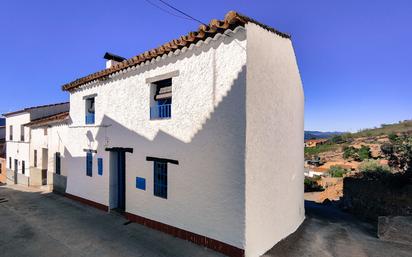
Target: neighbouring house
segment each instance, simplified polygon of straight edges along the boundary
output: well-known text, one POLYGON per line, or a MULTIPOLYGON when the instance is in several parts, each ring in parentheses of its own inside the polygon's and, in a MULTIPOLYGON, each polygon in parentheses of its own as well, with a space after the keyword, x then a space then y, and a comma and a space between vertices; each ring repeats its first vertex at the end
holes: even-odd
POLYGON ((5 160, 6 152, 5 133, 5 118, 0 118, 0 183, 6 183, 6 158, 5 160))
POLYGON ((31 151, 30 147, 31 139, 31 133, 30 128, 26 126, 26 124, 38 119, 55 114, 67 111, 69 110, 69 103, 59 103, 57 104, 46 105, 26 108, 18 111, 3 114, 6 118, 6 144, 7 152, 6 156, 7 168, 7 183, 13 184, 32 185, 37 185, 36 178, 40 176, 42 181, 46 181, 47 171, 47 163, 48 149, 44 148, 37 150, 31 151), (41 174, 38 174, 37 170, 32 169, 34 168, 39 168, 41 174), (33 180, 30 179, 31 175, 33 176, 33 180))
POLYGON ((128 219, 205 246, 231 256, 259 256, 297 229, 304 219, 303 180, 303 122, 304 96, 295 55, 290 37, 266 25, 232 11, 227 14, 224 20, 212 20, 209 25, 203 25, 197 30, 152 50, 128 59, 106 53, 106 69, 78 79, 63 86, 64 90, 70 92, 70 119, 65 146, 64 161, 67 174, 67 196, 105 210, 117 210, 124 213, 128 219))
POLYGON ((64 193, 66 189, 67 169, 63 168, 67 165, 63 161, 65 154, 65 149, 69 118, 69 111, 64 111, 66 112, 59 113, 33 120, 25 125, 26 127, 30 128, 31 137, 30 146, 30 158, 35 158, 34 153, 43 153, 40 155, 36 156, 38 165, 30 167, 30 181, 32 186, 49 185, 53 191, 64 193))
POLYGON ((305 140, 305 147, 316 147, 316 146, 324 144, 326 141, 327 143, 327 139, 308 139, 310 140, 305 140))

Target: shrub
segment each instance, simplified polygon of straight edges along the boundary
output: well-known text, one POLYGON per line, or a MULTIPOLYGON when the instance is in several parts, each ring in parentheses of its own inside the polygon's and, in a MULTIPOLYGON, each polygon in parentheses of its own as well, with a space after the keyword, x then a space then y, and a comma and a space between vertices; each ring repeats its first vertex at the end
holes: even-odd
POLYGON ((346 169, 345 169, 342 167, 338 165, 335 165, 330 167, 328 173, 329 173, 331 177, 344 177, 342 176, 350 171, 346 169))
POLYGON ((359 171, 362 172, 374 172, 389 173, 390 171, 390 169, 388 165, 381 165, 378 161, 367 159, 369 160, 364 160, 359 166, 359 171))
POLYGON ((358 151, 359 160, 363 161, 364 160, 371 158, 371 154, 370 147, 363 145, 362 145, 360 149, 358 151))
POLYGON ((336 144, 341 144, 347 142, 347 140, 345 140, 345 138, 341 135, 335 135, 329 139, 330 142, 336 144))
POLYGON ((320 179, 316 178, 311 178, 305 177, 304 182, 304 191, 307 192, 317 192, 322 191, 324 190, 322 186, 320 186, 316 181, 320 179))
POLYGON ((351 158, 356 159, 358 155, 357 154, 358 150, 352 146, 348 147, 346 147, 344 148, 343 157, 344 159, 348 159, 351 158))
POLYGON ((395 142, 398 137, 399 136, 395 135, 397 134, 392 132, 388 134, 388 138, 391 142, 395 142))

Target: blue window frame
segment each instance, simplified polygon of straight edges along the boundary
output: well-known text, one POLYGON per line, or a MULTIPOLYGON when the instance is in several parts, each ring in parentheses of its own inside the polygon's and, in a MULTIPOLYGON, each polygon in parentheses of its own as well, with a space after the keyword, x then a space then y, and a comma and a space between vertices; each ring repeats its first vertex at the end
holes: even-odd
POLYGON ((88 124, 95 124, 95 98, 93 97, 86 99, 86 110, 85 123, 88 124))
POLYGON ((98 158, 98 175, 101 175, 99 176, 103 175, 103 160, 102 158, 98 158))
POLYGON ((163 198, 167 199, 167 164, 168 163, 164 162, 155 161, 154 164, 154 195, 163 198))
POLYGON ((86 175, 92 177, 92 173, 93 159, 92 152, 87 152, 86 157, 86 175))
POLYGON ((146 182, 145 178, 137 177, 136 178, 136 187, 137 189, 146 190, 146 182))

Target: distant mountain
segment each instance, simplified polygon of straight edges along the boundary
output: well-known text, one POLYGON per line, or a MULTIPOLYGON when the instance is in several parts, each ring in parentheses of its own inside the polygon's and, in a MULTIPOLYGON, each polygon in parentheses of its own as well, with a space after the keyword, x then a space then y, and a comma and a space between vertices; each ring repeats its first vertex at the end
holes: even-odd
POLYGON ((343 132, 330 132, 312 131, 306 131, 305 130, 304 135, 305 140, 310 139, 318 139, 329 138, 335 135, 339 135, 345 133, 343 132))

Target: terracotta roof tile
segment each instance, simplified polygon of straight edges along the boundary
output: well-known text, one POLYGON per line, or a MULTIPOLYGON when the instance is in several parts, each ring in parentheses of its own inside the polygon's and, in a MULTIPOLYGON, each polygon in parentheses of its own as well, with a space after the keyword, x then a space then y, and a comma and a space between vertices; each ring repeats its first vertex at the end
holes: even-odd
POLYGON ((280 32, 273 28, 256 21, 256 20, 240 14, 234 11, 229 11, 223 20, 218 20, 214 19, 210 21, 209 25, 200 25, 197 31, 192 32, 164 44, 163 45, 145 52, 141 54, 125 60, 109 68, 78 79, 62 86, 62 89, 66 91, 70 91, 75 89, 82 85, 95 80, 104 78, 110 75, 127 68, 139 65, 139 64, 175 50, 189 45, 213 36, 218 33, 222 33, 228 29, 233 29, 238 26, 244 26, 249 22, 254 23, 284 38, 290 38, 290 36, 281 32, 280 32))

